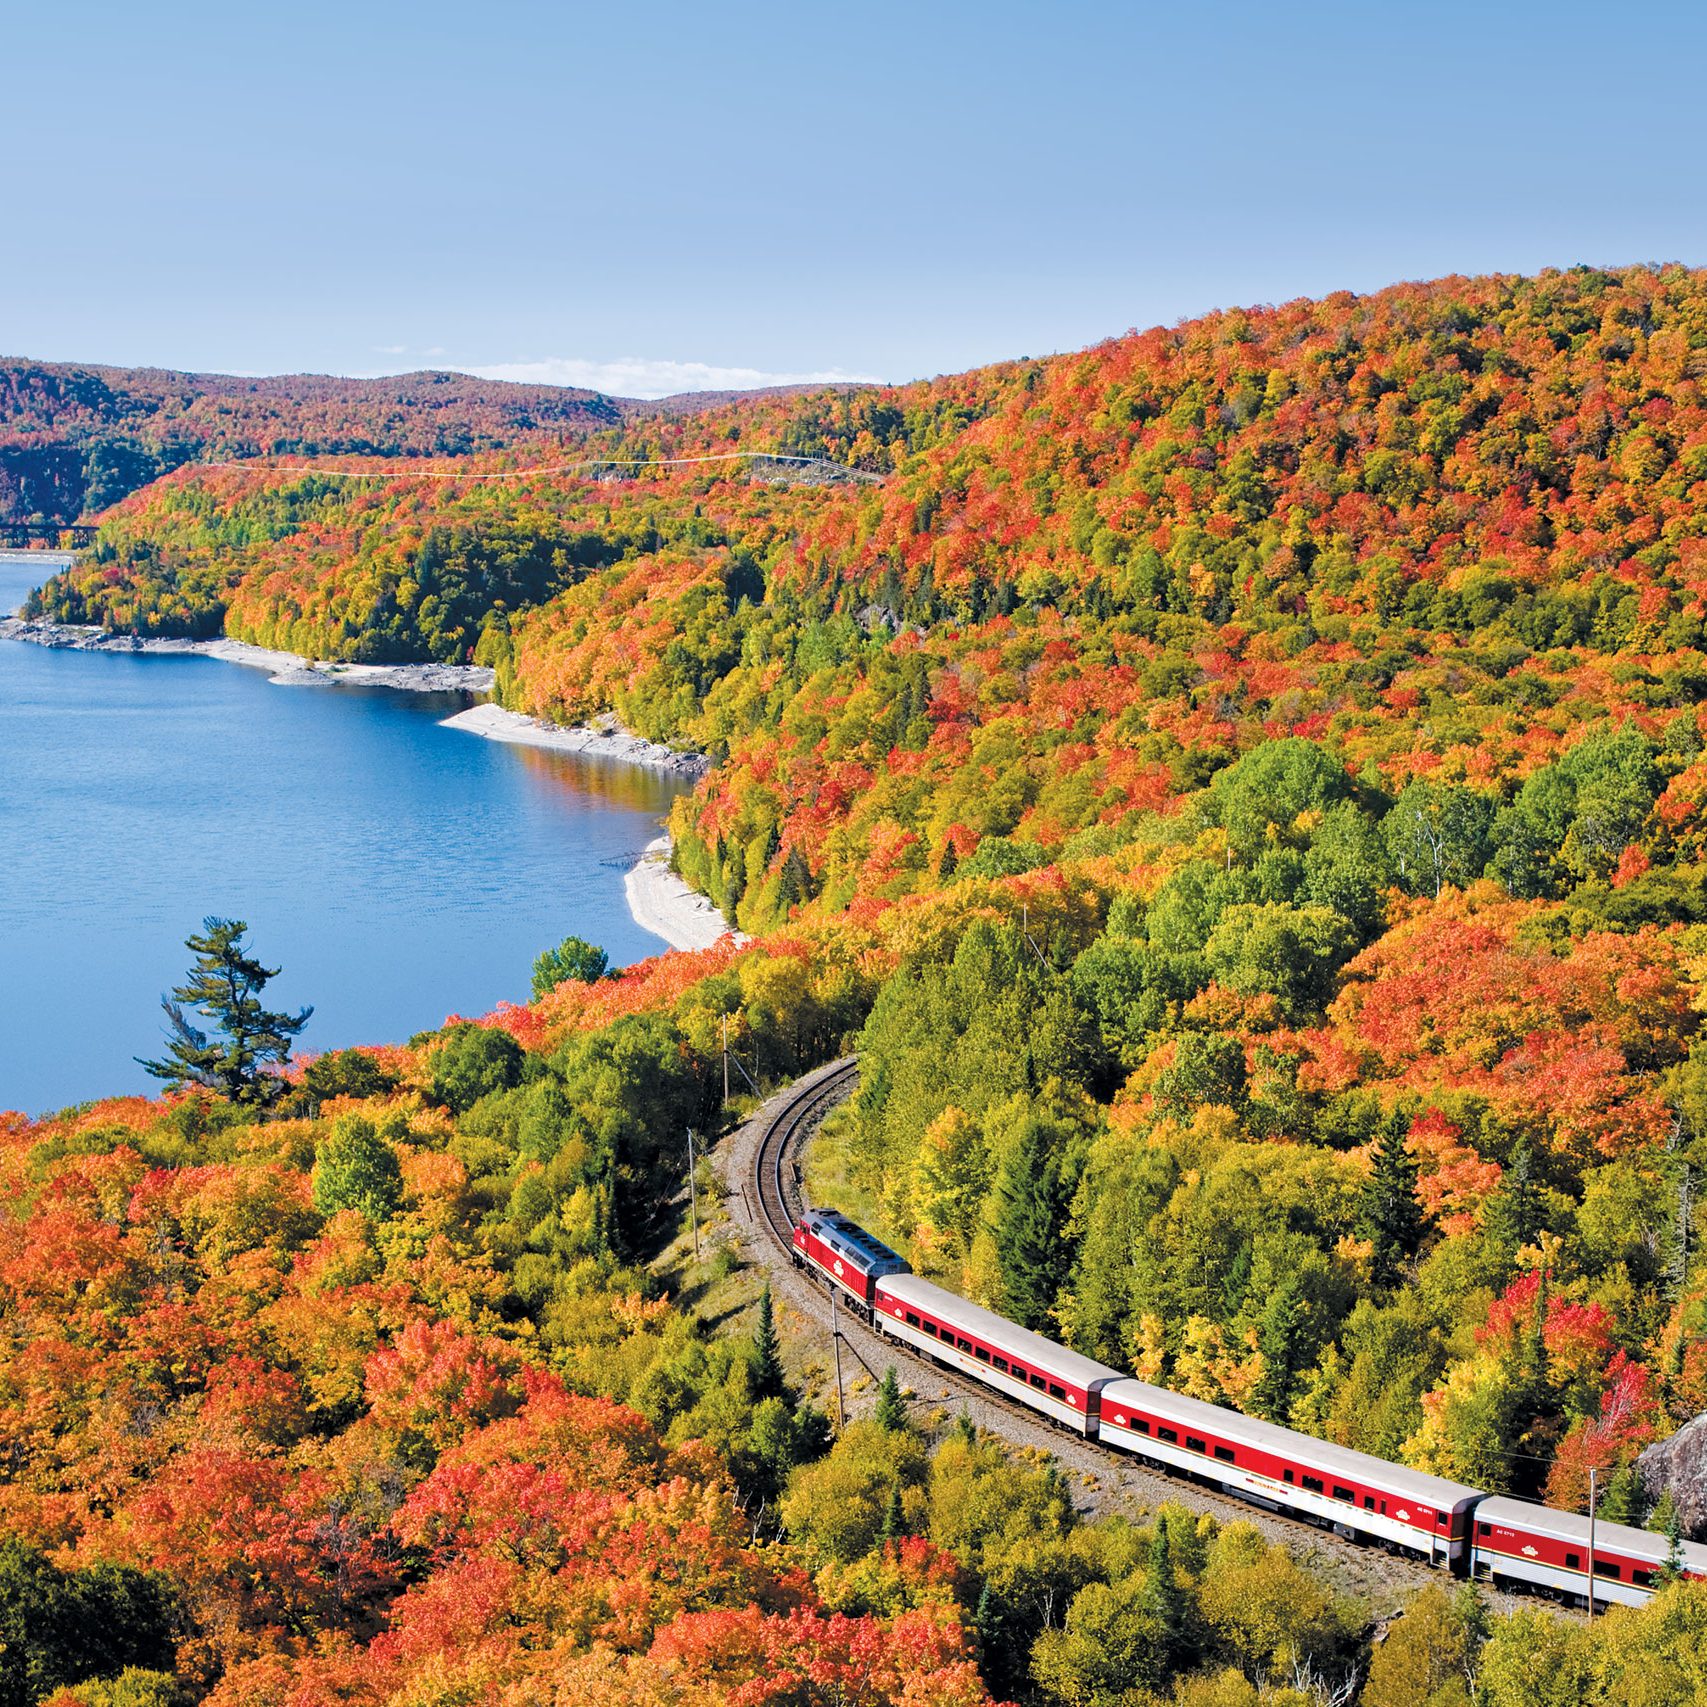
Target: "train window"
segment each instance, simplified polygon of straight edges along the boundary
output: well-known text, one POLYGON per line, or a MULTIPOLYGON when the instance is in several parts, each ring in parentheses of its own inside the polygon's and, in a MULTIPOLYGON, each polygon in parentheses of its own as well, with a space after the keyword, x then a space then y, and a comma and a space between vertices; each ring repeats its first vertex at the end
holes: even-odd
POLYGON ((1235 1461, 1235 1455, 1232 1449, 1217 1444, 1214 1448, 1214 1455, 1217 1459, 1230 1462, 1235 1461))
POLYGON ((1355 1503, 1355 1497, 1352 1490, 1343 1486, 1335 1485, 1332 1491, 1334 1498, 1350 1503, 1355 1503))
POLYGON ((1036 1372, 1032 1372, 1029 1378, 1031 1387, 1040 1390, 1044 1390, 1047 1384, 1044 1376, 1036 1372))
POLYGON ((1617 1564, 1606 1560, 1596 1559, 1594 1563, 1594 1575, 1617 1579, 1621 1578, 1621 1569, 1617 1564))
POLYGON ((928 1320, 924 1320, 921 1325, 923 1332, 930 1337, 938 1337, 938 1330, 935 1324, 928 1320))
POLYGON ((1156 1432, 1158 1438, 1167 1442, 1177 1443, 1179 1438, 1177 1431, 1171 1428, 1158 1425, 1156 1432))
POLYGON ((1373 1496, 1364 1495, 1363 1499, 1363 1503, 1365 1510, 1374 1511, 1376 1506, 1376 1502, 1373 1496))
POLYGON ((1049 1396, 1058 1400, 1063 1400, 1067 1397, 1064 1388, 1057 1384, 1053 1383, 1049 1383, 1047 1389, 1049 1396))
POLYGON ((1580 1570, 1581 1566, 1581 1558, 1579 1554, 1572 1552, 1567 1552, 1565 1556, 1565 1564, 1567 1569, 1580 1570))
POLYGON ((1202 1453, 1207 1451, 1207 1445, 1205 1441, 1199 1438, 1187 1435, 1185 1443, 1188 1449, 1202 1453))
POLYGON ((958 1337, 956 1344, 960 1350, 969 1352, 973 1350, 973 1346, 971 1341, 964 1337, 958 1337))
POLYGON ((981 1346, 974 1347, 974 1355, 980 1362, 991 1363, 991 1356, 990 1352, 981 1346))
POLYGON ((1478 1532, 1481 1536, 1488 1536, 1491 1532, 1491 1527, 1489 1523, 1485 1522, 1481 1522, 1477 1524, 1478 1532))
POLYGON ((1021 1365, 1015 1362, 1010 1370, 1015 1379, 1024 1382, 1027 1378, 1027 1370, 1021 1365))
POLYGON ((1295 1473, 1292 1469, 1288 1468, 1283 1470, 1283 1478, 1286 1483, 1291 1484, 1295 1484, 1295 1473))
POLYGON ((1642 1587, 1654 1587, 1656 1580, 1656 1573, 1650 1570, 1633 1567, 1631 1580, 1635 1584, 1642 1587))
POLYGON ((1133 1423, 1134 1429, 1138 1432, 1146 1435, 1150 1434, 1151 1426, 1147 1419, 1140 1418, 1134 1418, 1133 1423))
POLYGON ((1302 1479, 1302 1485, 1306 1490, 1318 1493, 1324 1492, 1324 1484, 1321 1479, 1306 1474, 1302 1479))
POLYGON ((908 1311, 905 1318, 908 1325, 916 1328, 920 1326, 920 1317, 914 1312, 908 1311))
POLYGON ((994 1366, 998 1371, 1006 1373, 1009 1369, 1009 1364, 1007 1359, 997 1354, 993 1359, 994 1366))

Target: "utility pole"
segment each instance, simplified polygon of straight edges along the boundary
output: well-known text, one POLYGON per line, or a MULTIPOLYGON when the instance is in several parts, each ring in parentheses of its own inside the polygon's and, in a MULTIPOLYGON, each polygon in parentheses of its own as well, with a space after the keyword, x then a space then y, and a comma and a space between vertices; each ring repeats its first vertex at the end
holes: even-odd
POLYGON ((1595 1564, 1597 1489, 1598 1468, 1591 1468, 1589 1472, 1590 1490, 1589 1529, 1587 1562, 1588 1568, 1587 1617, 1592 1621, 1594 1615, 1595 1595, 1595 1564))
POLYGON ((700 1256, 699 1233, 697 1207, 697 1190, 694 1133, 690 1127, 687 1132, 687 1144, 688 1168, 693 1235, 694 1256, 697 1264, 700 1256))
POLYGON ((728 1014, 722 1015, 722 1059, 723 1081, 723 1106, 726 1111, 729 1100, 729 1061, 728 1038, 728 1014))
POLYGON ((833 1343, 836 1377, 838 1429, 845 1429, 845 1411, 840 1343, 841 1337, 837 1307, 837 1292, 833 1282, 831 1288, 831 1328, 833 1343))

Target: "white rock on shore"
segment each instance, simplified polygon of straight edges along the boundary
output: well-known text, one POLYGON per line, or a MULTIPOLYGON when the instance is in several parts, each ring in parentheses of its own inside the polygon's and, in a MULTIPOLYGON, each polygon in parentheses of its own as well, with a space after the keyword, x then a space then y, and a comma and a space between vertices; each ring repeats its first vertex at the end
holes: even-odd
POLYGON ((306 686, 336 683, 428 692, 459 691, 486 692, 493 686, 494 672, 488 667, 434 663, 386 665, 312 661, 287 652, 270 649, 227 638, 195 640, 112 634, 98 627, 0 617, 0 639, 20 641, 58 649, 151 654, 204 656, 270 672, 270 680, 280 686, 306 686))
POLYGON ((731 930, 723 916, 708 898, 693 890, 669 868, 670 839, 666 834, 651 842, 625 878, 625 891, 629 910, 636 923, 680 950, 709 948, 727 933, 740 944, 751 940, 743 933, 731 930))
MULTIPOLYGON (((491 691, 494 673, 489 668, 437 664, 369 665, 320 662, 226 638, 199 641, 111 634, 100 628, 0 617, 0 638, 58 648, 106 652, 204 656, 269 672, 269 681, 285 687, 344 684, 421 691, 491 691)), ((583 726, 563 727, 485 703, 444 718, 443 726, 504 742, 535 746, 648 768, 695 781, 710 769, 709 758, 648 742, 622 729, 610 714, 583 726)), ((666 834, 651 842, 624 881, 630 914, 640 926, 675 949, 704 949, 728 933, 741 943, 750 939, 730 929, 717 908, 669 869, 670 840, 666 834)))
POLYGON ((466 709, 444 720, 443 726, 477 734, 485 738, 614 760, 697 780, 710 769, 710 761, 702 754, 680 752, 629 733, 609 714, 583 725, 561 726, 488 703, 466 709))

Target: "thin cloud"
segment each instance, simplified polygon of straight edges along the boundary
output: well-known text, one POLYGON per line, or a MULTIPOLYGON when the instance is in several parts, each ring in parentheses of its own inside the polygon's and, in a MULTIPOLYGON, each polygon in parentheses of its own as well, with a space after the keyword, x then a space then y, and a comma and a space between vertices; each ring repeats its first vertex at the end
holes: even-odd
POLYGON ((753 368, 624 356, 607 361, 563 357, 471 367, 468 371, 490 379, 591 389, 612 395, 649 399, 696 391, 748 390, 781 385, 882 383, 877 377, 834 369, 809 372, 774 372, 753 368))

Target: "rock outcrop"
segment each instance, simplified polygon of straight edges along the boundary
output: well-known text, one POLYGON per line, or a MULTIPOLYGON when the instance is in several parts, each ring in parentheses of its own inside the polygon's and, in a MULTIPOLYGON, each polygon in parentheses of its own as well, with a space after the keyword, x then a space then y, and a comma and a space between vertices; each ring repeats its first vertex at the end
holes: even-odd
POLYGON ((1691 1540, 1707 1541, 1707 1412, 1685 1425, 1673 1435, 1648 1447, 1636 1461, 1644 1490, 1651 1500, 1670 1492, 1686 1536, 1691 1540))

